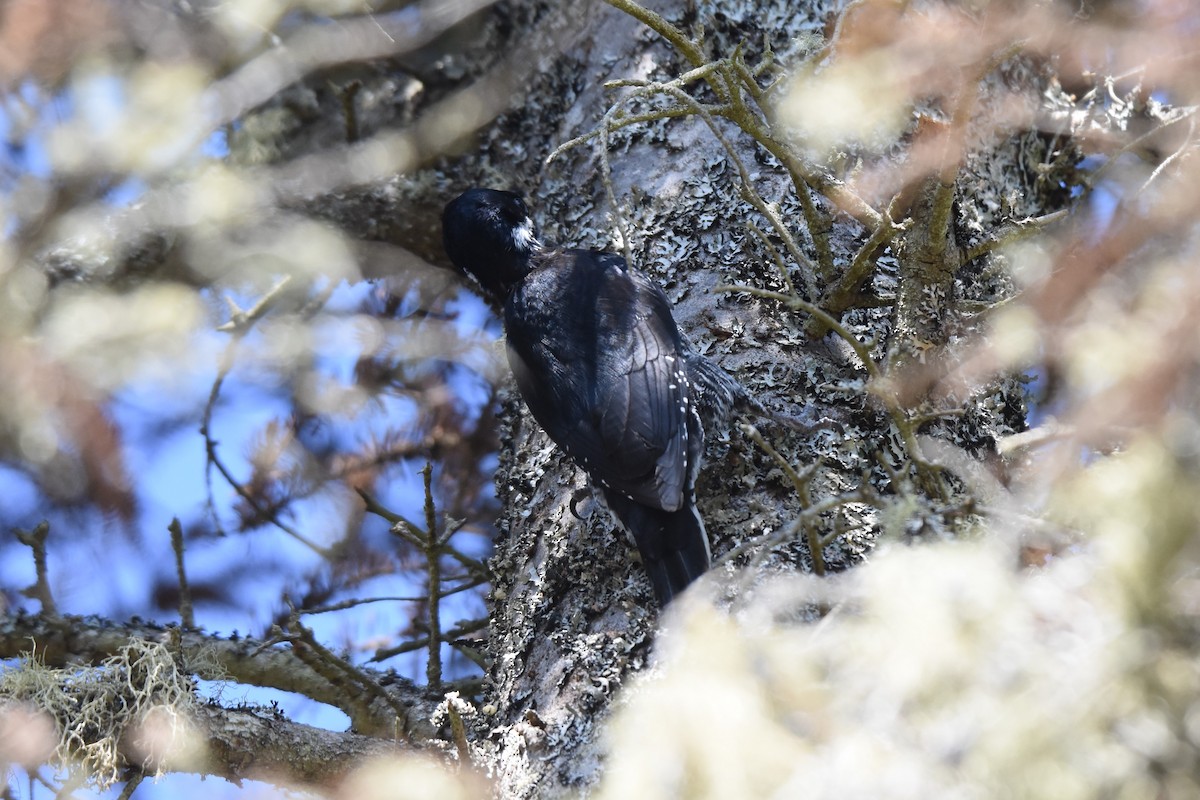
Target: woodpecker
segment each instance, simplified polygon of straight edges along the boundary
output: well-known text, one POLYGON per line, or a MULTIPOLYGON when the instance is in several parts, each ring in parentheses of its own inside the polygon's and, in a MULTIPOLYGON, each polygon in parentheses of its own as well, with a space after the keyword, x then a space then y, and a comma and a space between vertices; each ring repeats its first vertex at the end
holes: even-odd
POLYGON ((543 246, 524 200, 511 192, 473 187, 448 204, 442 216, 445 251, 458 269, 471 275, 491 298, 502 304, 509 362, 525 404, 552 440, 586 471, 636 545, 659 603, 663 607, 710 567, 710 543, 695 502, 695 484, 703 456, 704 416, 727 415, 739 387, 726 373, 690 348, 673 319, 670 303, 660 287, 613 252, 543 246))

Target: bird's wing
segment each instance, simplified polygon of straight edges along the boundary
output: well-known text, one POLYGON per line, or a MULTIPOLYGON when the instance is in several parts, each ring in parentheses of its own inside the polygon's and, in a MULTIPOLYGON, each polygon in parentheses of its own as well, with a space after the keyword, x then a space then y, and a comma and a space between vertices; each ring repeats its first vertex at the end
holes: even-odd
POLYGON ((610 487, 648 505, 672 511, 682 506, 687 476, 687 406, 689 398, 685 364, 680 351, 680 338, 666 297, 657 285, 639 274, 627 272, 612 279, 633 284, 636 314, 621 323, 622 311, 605 307, 610 298, 620 302, 619 293, 602 293, 597 302, 601 320, 613 319, 612 338, 599 354, 596 404, 590 425, 595 429, 599 446, 606 450, 606 462, 617 466, 606 479, 610 487))
POLYGON ((556 301, 509 317, 510 360, 520 389, 535 417, 551 437, 602 485, 650 507, 673 511, 683 507, 688 471, 688 388, 680 338, 666 297, 654 282, 627 268, 618 256, 575 252, 574 258, 590 260, 579 268, 586 271, 568 280, 571 290, 556 301), (552 317, 552 324, 523 325, 539 313, 552 317))

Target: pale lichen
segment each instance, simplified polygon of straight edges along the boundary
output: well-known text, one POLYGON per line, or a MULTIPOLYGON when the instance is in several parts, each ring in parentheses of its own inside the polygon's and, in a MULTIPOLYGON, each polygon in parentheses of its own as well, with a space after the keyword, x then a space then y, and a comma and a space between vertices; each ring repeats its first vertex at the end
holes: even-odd
POLYGON ((27 654, 14 666, 0 673, 0 711, 16 707, 33 708, 49 716, 54 722, 57 738, 52 761, 59 767, 102 791, 123 779, 127 767, 154 774, 160 773, 167 761, 192 745, 187 715, 197 702, 192 678, 180 668, 167 645, 141 640, 133 640, 96 666, 45 667, 34 652, 27 654), (141 757, 131 763, 130 754, 135 752, 141 757))

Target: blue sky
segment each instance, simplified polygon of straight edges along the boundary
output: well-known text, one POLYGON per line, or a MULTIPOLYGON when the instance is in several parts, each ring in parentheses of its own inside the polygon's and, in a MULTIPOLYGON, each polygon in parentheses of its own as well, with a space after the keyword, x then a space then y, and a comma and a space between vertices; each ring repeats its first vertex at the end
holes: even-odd
MULTIPOLYGON (((44 518, 50 520, 49 570, 59 608, 66 613, 97 614, 119 620, 135 615, 173 622, 178 616, 153 609, 155 583, 171 585, 176 575, 167 526, 175 516, 190 525, 208 518, 204 442, 198 428, 228 335, 214 330, 224 320, 215 312, 208 329, 197 332, 189 357, 168 383, 147 378, 128 383, 105 406, 118 429, 137 496, 137 516, 127 524, 89 509, 55 509, 27 475, 7 464, 0 464, 0 495, 4 523, 29 528, 44 518)), ((191 582, 231 586, 236 605, 198 604, 197 623, 211 632, 258 634, 279 610, 282 592, 324 564, 316 554, 273 526, 237 534, 233 490, 217 475, 213 483, 213 501, 227 536, 205 536, 190 543, 185 559, 191 582)), ((9 192, 21 178, 47 178, 54 169, 46 141, 55 127, 80 114, 100 131, 120 117, 125 99, 120 79, 110 76, 93 79, 46 101, 27 85, 20 92, 36 116, 19 137, 10 106, 0 106, 0 132, 8 143, 0 158, 0 191, 9 192)), ((239 364, 226 380, 212 426, 222 457, 239 479, 251 475, 248 456, 266 423, 288 419, 294 408, 283 376, 239 364)), ((353 325, 374 285, 341 283, 327 302, 312 366, 330 381, 352 387, 358 357, 353 325)), ((375 643, 395 640, 414 608, 409 602, 379 602, 340 612, 305 617, 304 623, 336 651, 348 642, 365 644, 351 656, 361 663, 370 658, 375 643)), ((355 414, 324 419, 313 434, 348 450, 388 429, 401 430, 414 419, 412 400, 384 394, 355 414)), ((292 720, 343 731, 349 723, 343 712, 288 693, 238 685, 204 683, 201 690, 228 703, 278 703, 292 720)), ((341 534, 348 504, 362 502, 344 490, 334 496, 324 493, 294 505, 287 521, 307 537, 327 545, 341 534)), ((414 520, 422 519, 421 461, 389 466, 377 486, 384 505, 414 520)), ((492 354, 477 348, 466 351, 464 366, 451 372, 451 389, 472 423, 491 395, 479 372, 492 354)), ((457 292, 445 305, 454 329, 463 337, 495 336, 499 330, 486 305, 469 292, 457 292)), ((136 797, 243 796, 246 792, 218 781, 173 775, 158 784, 143 783, 136 797)), ((27 547, 0 547, 0 586, 10 593, 35 581, 27 547)), ((405 573, 373 577, 347 595, 356 597, 418 595, 423 587, 405 573)), ((113 183, 103 198, 115 208, 138 202, 146 188, 142 178, 127 178, 113 183)), ((445 601, 446 623, 483 613, 482 598, 470 591, 445 601)), ((425 657, 419 651, 381 664, 423 681, 425 657)), ((363 535, 383 551, 392 546, 385 521, 367 516, 363 535)), ((227 154, 223 131, 207 137, 195 159, 220 159, 227 154)), ((490 545, 485 536, 465 532, 457 537, 460 548, 484 558, 490 545)), ((257 333, 250 333, 245 346, 254 349, 257 333)), ((23 798, 28 784, 16 781, 23 798)), ((255 298, 239 298, 246 308, 255 298)))

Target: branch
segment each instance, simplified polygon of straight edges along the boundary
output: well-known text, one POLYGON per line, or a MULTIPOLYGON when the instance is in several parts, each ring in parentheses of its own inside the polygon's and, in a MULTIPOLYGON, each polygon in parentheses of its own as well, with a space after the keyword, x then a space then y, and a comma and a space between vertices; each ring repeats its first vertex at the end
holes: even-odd
POLYGON ((944 483, 937 479, 941 467, 925 459, 916 437, 916 432, 919 422, 915 423, 901 403, 894 388, 880 366, 870 355, 870 347, 859 339, 836 319, 819 307, 798 297, 744 285, 718 285, 712 291, 721 293, 742 292, 759 297, 778 301, 812 316, 843 339, 855 352, 870 377, 869 390, 879 398, 903 441, 908 455, 915 467, 919 476, 931 493, 944 498, 947 493, 944 483))
POLYGON ((232 299, 225 297, 230 309, 230 319, 216 329, 232 335, 225 349, 204 410, 200 432, 205 444, 206 458, 205 477, 209 514, 217 528, 221 530, 220 518, 216 508, 212 483, 212 468, 216 468, 229 485, 257 514, 323 558, 330 557, 330 549, 322 547, 282 520, 277 509, 266 507, 234 475, 218 454, 218 443, 212 434, 212 423, 218 401, 225 382, 232 369, 243 338, 273 306, 291 280, 291 276, 283 276, 248 310, 242 310, 232 299))
POLYGON ((388 738, 408 738, 409 720, 408 708, 385 692, 371 675, 333 653, 317 641, 312 631, 300 624, 298 613, 293 610, 287 629, 287 640, 296 656, 339 690, 339 695, 344 698, 341 708, 350 716, 353 728, 360 733, 388 738), (378 709, 380 705, 390 708, 391 714, 380 714, 378 709))
MULTIPOLYGON (((799 472, 773 447, 765 440, 753 425, 743 424, 740 429, 773 459, 792 483, 803 508, 810 508, 813 504, 809 486, 819 462, 805 469, 803 473, 799 472)), ((824 576, 826 572, 826 565, 818 528, 814 517, 801 515, 798 521, 802 521, 802 525, 812 561, 814 574, 824 576)))
POLYGON ((893 221, 891 214, 892 202, 881 217, 882 222, 868 238, 856 253, 850 265, 837 283, 826 292, 821 305, 832 314, 838 314, 849 309, 854 303, 863 285, 871 276, 875 263, 872 257, 877 250, 892 239, 895 234, 906 227, 907 223, 898 225, 893 221))
POLYGON ((58 617, 58 612, 48 578, 48 571, 46 541, 49 531, 49 523, 43 520, 31 531, 16 529, 14 533, 19 542, 31 548, 35 565, 36 583, 23 591, 26 596, 38 600, 41 605, 43 613, 51 617, 58 617))
POLYGON ((664 38, 682 54, 694 66, 700 66, 707 60, 700 47, 680 30, 658 14, 630 0, 604 0, 611 6, 633 17, 664 38))
POLYGON ((1066 218, 1072 209, 1064 208, 1039 217, 1019 221, 1003 228, 988 238, 966 249, 962 257, 962 263, 966 264, 994 250, 1001 249, 1037 234, 1047 227, 1066 218))
MULTIPOLYGON (((288 649, 276 647, 255 638, 233 636, 226 638, 198 631, 183 631, 173 626, 161 626, 136 620, 121 625, 98 617, 65 616, 59 619, 20 613, 0 618, 0 658, 15 658, 34 649, 44 665, 57 668, 74 661, 98 664, 132 640, 164 641, 170 639, 189 671, 204 680, 231 680, 239 683, 294 692, 361 717, 361 713, 346 695, 344 685, 334 685, 288 649)), ((396 705, 406 710, 407 737, 414 741, 434 738, 436 731, 428 720, 440 698, 428 696, 421 688, 391 672, 355 667, 357 671, 372 678, 389 698, 387 702, 372 702, 372 730, 392 729, 396 716, 396 705)))
MULTIPOLYGON (((237 783, 244 779, 260 780, 293 789, 299 784, 333 789, 368 758, 400 753, 402 746, 395 742, 350 732, 335 732, 283 719, 271 712, 197 704, 188 715, 194 741, 203 742, 203 756, 199 758, 166 759, 151 765, 146 764, 146 752, 136 736, 122 737, 118 751, 127 766, 126 786, 120 797, 129 797, 148 773, 195 773, 205 776, 215 776, 237 783)), ((72 776, 78 784, 86 778, 81 772, 72 776)), ((29 764, 31 775, 37 765, 29 764)), ((404 744, 405 752, 414 749, 404 744)), ((59 796, 76 796, 60 792, 59 796)))
POLYGON ((398 753, 400 748, 396 742, 349 732, 334 732, 246 710, 235 710, 212 706, 199 706, 193 721, 208 745, 208 758, 203 771, 234 781, 248 778, 293 784, 297 782, 329 787, 338 783, 367 757, 398 753))
POLYGON ((179 606, 181 621, 184 628, 193 629, 195 625, 192 602, 185 567, 183 532, 182 525, 176 516, 168 526, 171 537, 172 548, 175 554, 176 564, 180 595, 179 606))
POLYGON ((442 582, 440 558, 440 545, 443 538, 437 524, 437 519, 432 490, 432 464, 428 461, 422 471, 424 491, 425 536, 426 544, 425 554, 429 585, 428 622, 429 637, 427 666, 426 670, 429 687, 439 688, 442 682, 441 645, 442 632, 440 619, 442 582))
POLYGON ((977 105, 982 82, 993 71, 1020 49, 1018 45, 1010 44, 993 54, 979 66, 975 74, 967 79, 957 101, 948 134, 943 142, 942 162, 936 176, 937 183, 929 219, 930 263, 944 264, 947 247, 950 243, 949 232, 953 206, 955 186, 961 163, 966 156, 968 129, 971 117, 977 105))

